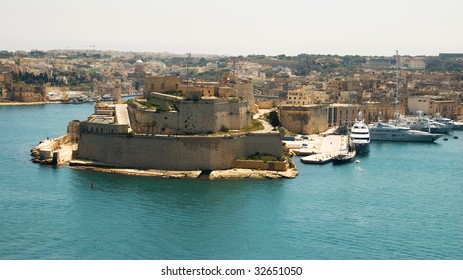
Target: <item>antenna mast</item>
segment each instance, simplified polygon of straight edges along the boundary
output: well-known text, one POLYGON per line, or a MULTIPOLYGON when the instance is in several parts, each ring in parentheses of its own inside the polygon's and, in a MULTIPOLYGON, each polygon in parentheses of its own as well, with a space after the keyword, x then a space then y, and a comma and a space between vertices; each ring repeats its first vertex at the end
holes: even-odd
POLYGON ((189 72, 188 65, 191 54, 192 53, 187 53, 186 66, 186 70, 187 74, 186 72, 187 84, 187 88, 186 92, 188 95, 189 87, 189 72))
POLYGON ((398 121, 399 115, 399 98, 398 94, 399 86, 399 59, 398 50, 396 50, 396 90, 395 107, 395 113, 396 121, 398 121))

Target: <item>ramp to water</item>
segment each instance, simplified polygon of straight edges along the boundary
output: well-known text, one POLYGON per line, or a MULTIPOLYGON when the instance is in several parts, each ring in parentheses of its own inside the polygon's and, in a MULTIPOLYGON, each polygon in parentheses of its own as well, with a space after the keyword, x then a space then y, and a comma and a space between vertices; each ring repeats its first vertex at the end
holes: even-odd
POLYGON ((199 176, 197 177, 200 179, 208 179, 210 174, 212 173, 212 170, 202 170, 199 176))

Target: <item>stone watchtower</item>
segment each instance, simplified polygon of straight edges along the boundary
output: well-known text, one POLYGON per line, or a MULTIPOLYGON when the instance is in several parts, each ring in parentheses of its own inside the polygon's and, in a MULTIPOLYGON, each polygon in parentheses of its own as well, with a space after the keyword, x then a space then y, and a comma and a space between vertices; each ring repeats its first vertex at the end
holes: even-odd
POLYGON ((135 62, 134 71, 134 73, 136 78, 144 78, 145 72, 144 68, 144 64, 142 60, 140 59, 135 62))
POLYGON ((113 93, 115 102, 118 104, 120 104, 122 103, 121 82, 120 80, 116 80, 114 89, 113 93))

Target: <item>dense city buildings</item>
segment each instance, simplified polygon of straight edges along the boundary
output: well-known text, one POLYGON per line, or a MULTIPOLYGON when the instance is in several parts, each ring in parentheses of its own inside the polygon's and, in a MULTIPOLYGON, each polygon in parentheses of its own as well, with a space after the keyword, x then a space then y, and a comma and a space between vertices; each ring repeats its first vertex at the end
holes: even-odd
MULTIPOLYGON (((77 91, 92 100, 114 100, 115 85, 120 84, 121 95, 142 95, 147 101, 159 99, 160 95, 150 95, 151 92, 182 95, 195 99, 202 98, 200 103, 215 102, 211 100, 236 97, 240 100, 246 99, 247 105, 244 111, 254 113, 259 108, 280 108, 281 114, 285 115, 287 110, 305 112, 322 109, 326 115, 322 128, 339 125, 347 121, 343 108, 347 103, 357 111, 349 116, 353 118, 361 110, 367 122, 374 122, 380 113, 386 119, 392 117, 396 102, 395 95, 398 89, 399 112, 404 115, 416 115, 418 110, 430 115, 438 114, 455 119, 462 115, 463 61, 459 53, 448 54, 443 53, 438 56, 410 56, 390 57, 316 55, 302 54, 295 56, 280 55, 276 56, 255 55, 232 57, 205 55, 177 55, 165 53, 142 53, 88 50, 54 50, 46 51, 34 50, 29 52, 21 51, 14 52, 0 51, 0 101, 4 103, 13 102, 66 102, 76 98, 77 91), (399 66, 399 85, 396 79, 396 65, 399 66)), ((320 125, 314 125, 309 131, 320 130, 320 125)))

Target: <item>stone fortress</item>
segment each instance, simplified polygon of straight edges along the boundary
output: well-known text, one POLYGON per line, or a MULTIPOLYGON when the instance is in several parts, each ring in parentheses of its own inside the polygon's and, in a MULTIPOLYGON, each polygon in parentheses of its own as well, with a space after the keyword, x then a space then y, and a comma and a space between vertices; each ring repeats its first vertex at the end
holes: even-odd
POLYGON ((243 82, 231 83, 227 86, 223 83, 194 83, 190 86, 182 83, 178 77, 147 77, 144 95, 146 102, 129 102, 128 110, 133 129, 140 133, 165 134, 211 134, 223 130, 240 130, 251 125, 252 111, 254 106, 252 82, 247 81, 243 82))
POLYGON ((250 132, 246 129, 251 125, 252 113, 255 109, 251 81, 240 81, 235 77, 225 77, 222 81, 215 83, 184 83, 177 77, 146 77, 144 99, 133 99, 124 104, 120 101, 120 94, 116 93, 116 97, 119 101, 114 103, 97 103, 93 114, 85 121, 71 121, 68 126, 68 138, 78 143, 78 148, 73 154, 72 165, 98 166, 116 168, 150 169, 178 171, 191 171, 236 170, 237 167, 256 171, 274 172, 261 177, 293 177, 297 174, 282 145, 282 133, 274 131, 258 131, 250 132), (277 161, 250 160, 246 158, 254 155, 273 156, 277 161), (283 175, 277 173, 289 172, 283 175))

